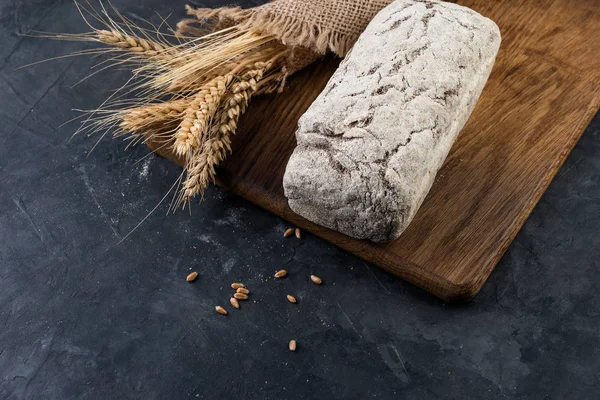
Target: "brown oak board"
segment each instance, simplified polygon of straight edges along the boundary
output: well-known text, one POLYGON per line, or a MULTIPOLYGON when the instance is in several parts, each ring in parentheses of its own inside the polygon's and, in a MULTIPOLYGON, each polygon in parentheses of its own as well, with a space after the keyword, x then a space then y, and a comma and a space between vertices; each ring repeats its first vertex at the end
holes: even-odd
MULTIPOLYGON (((255 98, 238 125, 239 129, 233 141, 233 153, 218 172, 218 183, 254 203, 370 262, 450 302, 468 300, 476 295, 600 106, 600 0, 572 1, 568 0, 504 1, 473 0, 459 2, 494 20, 502 32, 503 42, 491 77, 468 123, 460 134, 424 203, 410 226, 397 240, 383 244, 354 239, 312 223, 290 211, 283 193, 282 180, 287 162, 296 144, 294 135, 298 119, 322 90, 339 62, 330 56, 296 75, 283 93, 255 98)), ((163 155, 177 161, 172 155, 159 151, 163 155)))

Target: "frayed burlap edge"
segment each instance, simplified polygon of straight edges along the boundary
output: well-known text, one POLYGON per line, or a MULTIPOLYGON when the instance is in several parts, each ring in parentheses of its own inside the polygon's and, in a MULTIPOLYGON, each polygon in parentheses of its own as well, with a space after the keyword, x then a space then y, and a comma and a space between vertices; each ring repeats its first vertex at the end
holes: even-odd
POLYGON ((200 8, 196 9, 186 5, 187 15, 193 15, 196 19, 188 19, 181 21, 178 25, 179 32, 196 36, 202 31, 197 25, 199 21, 213 21, 218 30, 235 25, 241 30, 255 31, 274 35, 285 45, 291 48, 303 47, 322 56, 330 51, 340 57, 344 57, 353 45, 356 39, 355 35, 349 35, 326 28, 318 24, 302 21, 288 16, 278 15, 270 10, 259 7, 248 9, 234 8, 228 7, 213 9, 200 8))

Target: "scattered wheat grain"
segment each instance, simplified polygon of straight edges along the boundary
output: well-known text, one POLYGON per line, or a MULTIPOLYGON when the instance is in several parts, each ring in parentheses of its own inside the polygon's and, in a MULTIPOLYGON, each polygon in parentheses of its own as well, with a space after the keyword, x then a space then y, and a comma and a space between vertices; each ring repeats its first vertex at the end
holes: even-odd
POLYGON ((276 278, 282 278, 286 276, 287 275, 287 271, 283 269, 278 271, 277 271, 274 276, 276 278))
POLYGON ((186 281, 188 282, 192 282, 197 279, 198 275, 198 273, 196 272, 192 272, 186 277, 186 281))
POLYGON ((283 237, 284 235, 284 239, 285 238, 292 236, 294 233, 294 228, 290 228, 285 231, 283 237))
POLYGON ((236 298, 232 297, 231 299, 230 297, 230 303, 234 308, 239 309, 240 307, 238 300, 236 298))
POLYGON ((249 296, 243 293, 237 293, 237 292, 233 295, 235 299, 240 300, 247 300, 249 296))
POLYGON ((220 306, 216 306, 215 308, 216 312, 222 315, 226 315, 228 314, 226 310, 222 307, 220 306))

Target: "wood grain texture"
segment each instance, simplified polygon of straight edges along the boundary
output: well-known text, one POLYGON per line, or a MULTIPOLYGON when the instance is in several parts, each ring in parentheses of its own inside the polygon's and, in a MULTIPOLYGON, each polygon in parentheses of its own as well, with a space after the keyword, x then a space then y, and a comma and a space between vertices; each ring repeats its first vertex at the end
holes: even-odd
POLYGON ((255 99, 241 123, 233 144, 233 153, 219 172, 218 183, 256 204, 447 301, 466 301, 476 295, 560 167, 600 105, 600 0, 576 1, 563 0, 517 1, 458 1, 494 20, 502 32, 503 42, 491 77, 474 112, 458 138, 417 216, 401 237, 390 243, 376 244, 351 238, 309 222, 291 211, 283 194, 282 181, 287 161, 295 146, 294 134, 298 119, 320 92, 337 66, 338 60, 327 58, 297 75, 283 94, 255 99))

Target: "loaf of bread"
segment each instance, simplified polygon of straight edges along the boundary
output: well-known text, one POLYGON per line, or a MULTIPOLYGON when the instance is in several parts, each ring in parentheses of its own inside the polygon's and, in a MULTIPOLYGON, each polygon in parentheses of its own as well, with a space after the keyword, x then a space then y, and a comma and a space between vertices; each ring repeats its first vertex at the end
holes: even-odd
POLYGON ((437 1, 397 0, 384 9, 373 19, 319 96, 300 119, 296 135, 297 146, 287 166, 284 178, 284 191, 292 210, 310 220, 353 237, 380 242, 396 239, 412 220, 428 192, 454 141, 470 115, 491 71, 500 43, 500 32, 495 23, 470 9, 455 4, 437 1))

